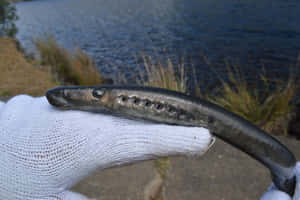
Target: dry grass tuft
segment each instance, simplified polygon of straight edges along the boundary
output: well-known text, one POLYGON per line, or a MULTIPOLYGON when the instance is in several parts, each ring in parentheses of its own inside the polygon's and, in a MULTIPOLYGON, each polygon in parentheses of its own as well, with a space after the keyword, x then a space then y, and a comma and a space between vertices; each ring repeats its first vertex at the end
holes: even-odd
POLYGON ((88 55, 81 50, 77 49, 74 55, 74 58, 71 63, 72 68, 78 75, 78 79, 79 85, 97 85, 102 84, 103 80, 100 73, 96 67, 95 63, 94 63, 88 55))
MULTIPOLYGON (((151 56, 147 56, 143 55, 142 58, 144 62, 144 65, 146 73, 146 78, 142 78, 142 80, 137 82, 140 85, 149 86, 168 89, 182 92, 186 92, 187 88, 187 78, 185 74, 184 68, 184 64, 174 65, 170 59, 167 59, 167 63, 165 64, 159 61, 160 62, 154 62, 151 56)), ((142 74, 141 77, 143 77, 142 74)))
POLYGON ((279 135, 280 134, 287 134, 288 128, 288 124, 291 119, 294 106, 292 100, 296 93, 297 85, 292 77, 287 82, 281 81, 270 81, 265 76, 261 76, 261 80, 263 84, 259 86, 255 85, 250 85, 240 73, 236 70, 229 70, 228 74, 229 80, 227 81, 221 80, 222 84, 217 95, 207 98, 212 102, 217 104, 232 112, 233 112, 246 119, 268 132, 279 135))
POLYGON ((63 47, 59 46, 54 38, 48 35, 45 39, 37 39, 33 41, 40 55, 41 60, 41 64, 44 65, 50 66, 51 71, 58 81, 64 84, 87 85, 97 85, 102 83, 102 78, 93 61, 89 58, 87 54, 80 50, 76 50, 74 53, 70 53, 63 47))

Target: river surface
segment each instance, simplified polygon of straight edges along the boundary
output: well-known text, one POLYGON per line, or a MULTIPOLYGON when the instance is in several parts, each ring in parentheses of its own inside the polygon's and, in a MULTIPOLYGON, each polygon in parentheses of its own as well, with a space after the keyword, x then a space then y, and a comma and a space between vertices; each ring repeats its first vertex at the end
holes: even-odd
POLYGON ((32 38, 42 37, 49 34, 55 37, 59 43, 70 49, 78 47, 84 50, 93 57, 102 73, 107 76, 112 77, 121 74, 128 78, 133 80, 138 72, 137 64, 142 61, 136 57, 144 54, 153 56, 154 60, 160 57, 169 57, 175 62, 185 61, 188 71, 192 65, 196 70, 198 78, 203 80, 213 78, 213 73, 207 73, 218 66, 224 67, 224 60, 233 63, 237 63, 247 71, 264 68, 280 75, 291 65, 295 65, 300 49, 300 1, 295 0, 165 0, 37 0, 29 2, 16 3, 17 13, 21 19, 16 23, 19 30, 17 37, 25 48, 32 49, 32 38), (204 61, 204 57, 210 61, 204 61))

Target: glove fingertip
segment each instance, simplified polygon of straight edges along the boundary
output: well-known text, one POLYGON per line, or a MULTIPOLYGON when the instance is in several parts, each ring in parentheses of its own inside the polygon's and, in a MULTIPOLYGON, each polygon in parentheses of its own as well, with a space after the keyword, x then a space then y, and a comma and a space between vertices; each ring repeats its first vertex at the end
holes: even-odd
POLYGON ((260 200, 292 200, 290 196, 287 194, 278 190, 273 190, 266 192, 261 198, 260 200))

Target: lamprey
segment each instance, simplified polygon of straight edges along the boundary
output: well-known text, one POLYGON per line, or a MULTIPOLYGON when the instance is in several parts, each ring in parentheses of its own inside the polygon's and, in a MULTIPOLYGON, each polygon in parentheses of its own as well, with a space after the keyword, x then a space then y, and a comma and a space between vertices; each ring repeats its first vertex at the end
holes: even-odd
POLYGON ((132 86, 118 86, 110 85, 104 86, 92 86, 80 87, 74 86, 64 87, 60 87, 49 90, 46 95, 49 102, 53 105, 62 109, 75 109, 96 112, 103 112, 127 117, 153 121, 163 123, 186 126, 197 126, 206 128, 216 136, 227 142, 256 159, 270 169, 273 180, 277 188, 292 195, 295 187, 295 174, 294 170, 296 163, 295 157, 287 148, 274 138, 246 120, 216 105, 204 100, 177 92, 159 88, 132 86))

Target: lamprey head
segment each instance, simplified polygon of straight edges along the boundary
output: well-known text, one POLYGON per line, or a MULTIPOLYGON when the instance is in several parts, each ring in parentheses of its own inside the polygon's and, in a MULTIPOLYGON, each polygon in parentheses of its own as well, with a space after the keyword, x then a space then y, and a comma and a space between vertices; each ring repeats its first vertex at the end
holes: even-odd
POLYGON ((104 111, 106 110, 107 100, 108 102, 107 96, 105 93, 105 89, 100 87, 96 88, 88 87, 74 87, 70 86, 72 87, 61 87, 52 89, 47 91, 46 96, 50 104, 57 107, 61 109, 74 109, 83 110, 100 111, 104 111))

